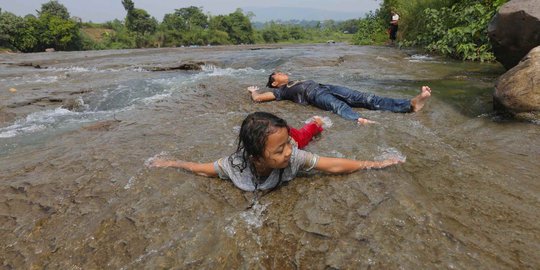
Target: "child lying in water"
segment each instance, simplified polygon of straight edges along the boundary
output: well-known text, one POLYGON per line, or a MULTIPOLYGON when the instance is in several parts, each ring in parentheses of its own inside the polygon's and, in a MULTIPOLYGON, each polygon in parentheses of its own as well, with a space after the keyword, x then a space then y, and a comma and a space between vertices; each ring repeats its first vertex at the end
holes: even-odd
POLYGON ((329 173, 351 173, 361 169, 382 168, 403 162, 398 159, 388 159, 381 161, 363 161, 341 158, 324 157, 299 149, 295 144, 291 143, 290 128, 284 120, 270 113, 262 112, 256 112, 247 116, 244 120, 241 127, 236 152, 230 155, 209 163, 200 163, 177 160, 156 159, 151 162, 150 167, 170 167, 181 168, 202 176, 213 177, 219 177, 223 179, 229 179, 239 188, 245 191, 268 190, 275 188, 282 183, 293 180, 300 170, 309 171, 313 169, 329 173))

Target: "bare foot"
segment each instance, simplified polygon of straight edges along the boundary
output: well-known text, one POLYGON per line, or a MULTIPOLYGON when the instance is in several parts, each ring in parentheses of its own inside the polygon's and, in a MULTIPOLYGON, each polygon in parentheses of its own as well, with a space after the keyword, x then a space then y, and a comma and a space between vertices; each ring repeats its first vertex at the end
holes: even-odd
POLYGON ((431 95, 431 90, 429 86, 422 86, 421 91, 421 93, 411 100, 412 112, 416 112, 421 110, 431 95))

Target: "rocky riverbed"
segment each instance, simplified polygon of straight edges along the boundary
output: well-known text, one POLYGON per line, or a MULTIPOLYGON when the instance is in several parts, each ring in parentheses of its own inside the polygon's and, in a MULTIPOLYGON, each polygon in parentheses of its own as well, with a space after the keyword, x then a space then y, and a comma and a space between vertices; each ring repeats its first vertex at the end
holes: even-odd
POLYGON ((305 45, 209 47, 0 55, 0 258, 4 269, 184 269, 188 268, 245 269, 536 269, 540 267, 539 183, 540 129, 537 124, 510 121, 492 112, 493 85, 504 70, 499 64, 463 63, 388 47, 362 47, 339 44, 305 45), (147 168, 148 161, 157 156, 208 162, 232 153, 241 120, 255 110, 270 111, 283 117, 296 128, 313 115, 328 117, 333 123, 318 140, 311 143, 306 150, 323 155, 373 160, 395 153, 407 158, 405 163, 394 167, 335 176, 316 173, 305 175, 254 202, 253 194, 243 192, 227 181, 193 175, 180 170, 147 168), (287 72, 295 79, 314 79, 322 83, 338 84, 387 96, 410 98, 417 94, 421 85, 430 85, 434 95, 421 113, 405 114, 361 110, 364 115, 380 124, 363 127, 313 107, 284 102, 252 103, 245 87, 265 84, 269 73, 276 70, 287 72))

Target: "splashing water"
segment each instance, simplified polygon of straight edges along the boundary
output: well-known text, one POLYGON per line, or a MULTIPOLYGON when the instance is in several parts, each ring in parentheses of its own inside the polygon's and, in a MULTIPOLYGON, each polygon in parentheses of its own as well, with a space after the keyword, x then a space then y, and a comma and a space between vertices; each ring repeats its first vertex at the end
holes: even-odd
POLYGON ((389 159, 396 159, 402 162, 406 162, 406 156, 398 150, 397 149, 392 147, 388 148, 379 147, 379 152, 381 152, 381 154, 380 154, 374 158, 377 161, 381 161, 389 159))
POLYGON ((165 151, 163 151, 151 157, 146 160, 145 159, 144 166, 149 167, 150 167, 154 160, 163 158, 167 158, 170 157, 169 153, 165 151))
MULTIPOLYGON (((324 117, 316 116, 318 117, 322 120, 323 124, 323 128, 326 129, 332 127, 333 123, 332 121, 329 117, 325 116, 324 117)), ((305 121, 306 124, 313 122, 315 118, 315 116, 313 116, 305 121)))
POLYGON ((257 200, 252 207, 245 211, 240 214, 240 217, 250 226, 256 228, 260 228, 264 223, 266 219, 263 214, 264 212, 271 203, 265 204, 260 204, 257 200))

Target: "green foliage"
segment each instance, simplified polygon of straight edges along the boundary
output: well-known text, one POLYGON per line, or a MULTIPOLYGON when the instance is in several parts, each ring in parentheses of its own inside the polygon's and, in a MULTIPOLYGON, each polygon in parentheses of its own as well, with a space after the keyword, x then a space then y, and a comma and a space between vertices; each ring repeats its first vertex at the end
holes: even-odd
POLYGON ((133 1, 129 0, 122 0, 122 4, 127 12, 125 20, 125 26, 128 31, 126 33, 123 28, 119 31, 118 36, 112 37, 117 41, 111 41, 110 45, 115 48, 122 47, 122 48, 126 47, 130 48, 134 43, 136 47, 150 47, 157 43, 154 37, 154 34, 158 27, 158 23, 156 19, 148 14, 145 10, 141 9, 135 8, 133 1))
POLYGON ((128 12, 125 20, 125 24, 128 29, 141 35, 151 34, 155 32, 158 24, 156 19, 150 16, 145 10, 141 9, 134 8, 128 12))
POLYGON ((110 21, 104 24, 109 28, 114 31, 110 34, 105 34, 103 43, 104 47, 112 49, 123 49, 136 48, 136 34, 128 30, 122 22, 118 20, 113 20, 115 21, 110 21))
POLYGON ((212 18, 210 24, 210 28, 224 32, 228 34, 230 41, 234 44, 250 44, 254 43, 255 38, 253 29, 249 17, 243 13, 242 9, 237 9, 236 11, 225 16, 221 15, 212 18))
POLYGON ((149 15, 145 10, 141 9, 135 8, 134 4, 132 0, 122 0, 122 4, 127 12, 125 20, 125 25, 128 30, 133 33, 129 33, 122 38, 128 38, 124 41, 134 40, 137 47, 147 47, 154 42, 152 42, 152 34, 156 32, 158 24, 157 20, 149 15))
POLYGON ((345 33, 354 34, 358 32, 359 27, 360 19, 351 19, 342 22, 338 24, 338 28, 341 32, 345 33))
POLYGON ((228 33, 220 30, 214 29, 208 30, 208 34, 206 40, 207 40, 207 44, 216 45, 227 45, 232 44, 229 37, 228 33))
POLYGON ((194 6, 191 6, 186 8, 176 9, 173 14, 166 14, 163 19, 162 26, 168 30, 189 31, 193 29, 205 29, 208 25, 208 17, 203 13, 202 9, 194 6))
POLYGON ((494 60, 492 49, 487 36, 487 25, 501 5, 508 0, 436 0, 432 1, 424 0, 386 0, 381 6, 381 17, 389 13, 389 9, 395 9, 400 15, 399 33, 402 38, 401 46, 421 46, 427 50, 463 60, 482 61, 490 61, 494 60))
POLYGON ((160 28, 163 32, 163 41, 165 46, 192 45, 203 45, 208 44, 208 27, 209 21, 208 16, 205 15, 200 8, 192 6, 186 8, 176 9, 174 13, 165 15, 163 21, 160 26, 160 28))
POLYGON ((128 12, 132 11, 134 8, 134 4, 132 0, 122 0, 121 2, 125 10, 128 12))
POLYGON ((64 20, 68 20, 70 17, 70 15, 66 7, 55 0, 52 0, 42 5, 40 11, 38 11, 38 15, 39 17, 46 16, 54 16, 60 18, 64 20))
POLYGON ((263 41, 267 43, 273 43, 287 41, 296 41, 306 39, 309 35, 309 30, 308 30, 297 25, 280 24, 273 22, 269 22, 264 28, 259 31, 263 41))
POLYGON ((107 23, 100 23, 86 22, 82 22, 81 25, 81 27, 86 28, 106 28, 111 29, 108 25, 107 23))
POLYGON ((23 52, 40 52, 47 48, 54 48, 57 50, 78 50, 82 48, 82 43, 80 33, 80 24, 70 19, 67 9, 56 1, 51 1, 42 5, 42 9, 38 12, 39 16, 28 15, 23 18, 19 17, 7 12, 0 12, 0 41, 3 46, 16 49, 23 52))
POLYGON ((164 15, 163 21, 159 23, 144 10, 135 7, 133 0, 121 0, 127 14, 124 21, 115 20, 100 24, 89 22, 81 23, 69 19, 69 13, 64 6, 53 0, 43 5, 37 17, 30 14, 22 18, 0 10, 0 46, 14 48, 24 52, 42 51, 46 48, 52 47, 58 50, 124 49, 131 48, 171 46, 251 44, 258 42, 280 42, 293 43, 324 42, 331 40, 338 42, 347 42, 352 39, 352 35, 343 32, 352 33, 358 31, 358 20, 349 20, 345 22, 339 22, 328 20, 323 22, 315 21, 272 22, 265 25, 260 30, 255 30, 251 20, 254 15, 249 12, 245 14, 241 9, 227 15, 211 16, 205 14, 201 8, 192 6, 178 9, 173 13, 164 15))
POLYGON ((41 15, 39 22, 43 28, 43 30, 40 34, 40 51, 46 48, 54 48, 58 50, 75 50, 79 49, 80 42, 80 38, 79 34, 80 26, 72 20, 66 20, 53 15, 41 15))
POLYGON ((101 50, 106 49, 106 47, 104 43, 95 41, 90 37, 82 32, 80 34, 80 38, 81 50, 101 50))
POLYGON ((28 52, 37 51, 39 43, 39 30, 41 27, 40 23, 36 17, 30 16, 26 16, 23 22, 22 27, 18 28, 16 35, 12 43, 12 46, 19 50, 23 52, 28 52))
POLYGON ((9 12, 2 12, 0 9, 0 47, 5 48, 14 48, 14 43, 20 29, 24 28, 24 19, 13 14, 9 12))
POLYGON ((388 38, 386 34, 386 26, 383 19, 376 13, 369 12, 366 17, 358 21, 358 29, 356 34, 354 38, 354 43, 358 45, 362 45, 377 44, 381 43, 387 40, 388 38))

